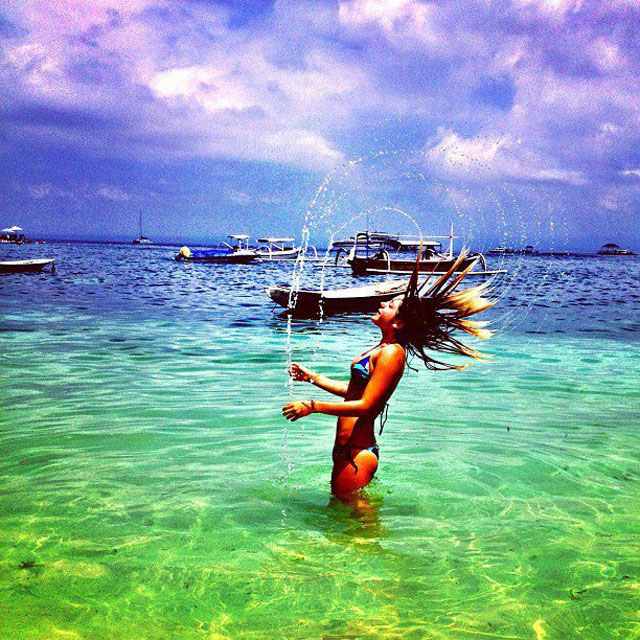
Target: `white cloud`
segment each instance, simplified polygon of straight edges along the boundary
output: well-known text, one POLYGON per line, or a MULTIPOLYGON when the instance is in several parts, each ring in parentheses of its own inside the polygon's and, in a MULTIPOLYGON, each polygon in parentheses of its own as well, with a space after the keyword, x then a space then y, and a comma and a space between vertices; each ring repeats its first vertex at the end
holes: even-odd
POLYGON ((45 198, 51 194, 52 188, 50 183, 40 183, 42 184, 28 186, 28 189, 30 196, 35 199, 41 199, 45 198))
POLYGON ((97 196, 108 200, 115 201, 128 201, 132 199, 132 195, 124 190, 114 186, 103 185, 97 188, 95 192, 97 196))
POLYGON ((581 185, 586 183, 586 179, 580 172, 549 165, 549 160, 542 157, 523 146, 520 141, 509 135, 484 135, 467 139, 454 131, 441 128, 436 137, 425 150, 425 158, 429 166, 448 178, 455 177, 473 181, 490 179, 505 180, 516 180, 565 183, 573 185, 581 185))

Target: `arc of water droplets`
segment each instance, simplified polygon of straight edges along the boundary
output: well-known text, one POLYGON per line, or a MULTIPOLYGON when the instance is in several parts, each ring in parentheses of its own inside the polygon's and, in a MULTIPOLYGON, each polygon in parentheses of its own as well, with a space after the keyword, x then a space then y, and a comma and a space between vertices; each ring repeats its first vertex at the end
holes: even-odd
MULTIPOLYGON (((295 305, 301 286, 306 264, 306 256, 310 246, 311 232, 329 219, 335 212, 335 206, 347 197, 347 192, 337 193, 333 186, 348 176, 358 165, 404 154, 409 158, 426 155, 423 149, 413 151, 390 149, 352 160, 336 168, 324 177, 305 213, 301 237, 301 250, 294 264, 289 301, 290 309, 295 305), (318 209, 321 199, 329 195, 330 200, 318 209)), ((412 174, 404 172, 402 177, 420 177, 426 184, 428 180, 445 192, 459 219, 477 227, 478 222, 482 230, 488 231, 480 203, 476 203, 479 220, 475 220, 471 215, 465 212, 454 192, 444 181, 433 176, 429 177, 419 172, 412 174)), ((325 267, 336 235, 358 220, 376 211, 386 211, 402 214, 413 223, 422 237, 420 227, 414 218, 399 208, 371 206, 353 216, 339 227, 331 229, 328 247, 321 261, 320 292, 324 291, 325 279, 325 267)), ((511 200, 518 222, 518 235, 523 243, 527 234, 523 213, 514 194, 503 185, 501 192, 511 200)), ((510 237, 507 231, 506 212, 499 196, 490 186, 486 185, 486 191, 501 219, 505 245, 510 237)), ((457 158, 466 168, 473 167, 479 172, 482 168, 492 170, 477 159, 457 150, 448 161, 453 167, 457 158)), ((505 287, 498 295, 498 300, 506 297, 516 281, 526 268, 521 255, 515 269, 505 287)), ((502 312, 497 319, 505 329, 523 318, 526 311, 511 310, 502 312)), ((286 362, 288 367, 292 360, 292 318, 289 313, 287 320, 286 335, 286 362)), ((544 285, 551 270, 551 261, 547 261, 543 275, 536 283, 534 291, 538 292, 544 285)), ((549 230, 554 241, 555 224, 552 217, 549 222, 549 230)), ((293 391, 293 380, 289 377, 287 382, 290 399, 293 391)), ((542 226, 540 219, 537 224, 538 232, 535 242, 540 241, 542 226)), ((533 296, 529 296, 527 310, 533 305, 533 296)), ((505 256, 500 257, 500 267, 505 266, 505 256)), ((287 460, 289 471, 293 471, 292 463, 287 460)), ((547 209, 551 215, 552 208, 550 202, 547 209)), ((565 239, 569 233, 565 223, 565 239)), ((490 283, 494 282, 497 276, 492 276, 490 283)), ((285 439, 289 431, 285 425, 285 439)), ((318 322, 323 321, 322 314, 318 322)), ((467 195, 470 190, 466 188, 467 195)))
MULTIPOLYGON (((527 296, 527 305, 525 309, 502 312, 494 322, 500 321, 502 331, 520 322, 533 305, 536 295, 527 296)), ((518 212, 518 218, 521 244, 526 244, 526 227, 523 213, 515 196, 506 186, 502 185, 502 191, 510 197, 514 207, 518 212)), ((503 224, 503 241, 506 246, 510 237, 507 231, 505 212, 501 202, 488 184, 486 188, 501 215, 501 220, 503 224)), ((507 282, 506 288, 502 290, 498 296, 498 300, 506 297, 524 267, 524 256, 520 255, 516 271, 507 282)), ((538 278, 534 290, 534 294, 539 292, 545 285, 551 274, 552 268, 552 260, 548 259, 545 264, 545 268, 542 276, 538 278)), ((463 160, 466 166, 474 165, 479 168, 490 169, 487 165, 480 163, 478 159, 456 149, 455 153, 463 160)), ((555 239, 554 232, 555 227, 553 218, 551 218, 549 225, 552 243, 549 252, 554 252, 554 243, 555 239)), ((565 233, 565 242, 563 246, 567 246, 568 238, 568 230, 565 222, 563 226, 565 233)), ((505 266, 505 258, 501 256, 499 268, 505 266)), ((460 212, 456 200, 452 198, 455 208, 460 212)), ((550 201, 547 206, 549 213, 553 210, 550 201)), ((538 230, 542 228, 540 219, 537 223, 538 230)), ((539 233, 533 246, 541 239, 539 233)), ((449 189, 445 186, 446 191, 451 195, 449 189)), ((548 316, 549 312, 544 315, 548 316)))

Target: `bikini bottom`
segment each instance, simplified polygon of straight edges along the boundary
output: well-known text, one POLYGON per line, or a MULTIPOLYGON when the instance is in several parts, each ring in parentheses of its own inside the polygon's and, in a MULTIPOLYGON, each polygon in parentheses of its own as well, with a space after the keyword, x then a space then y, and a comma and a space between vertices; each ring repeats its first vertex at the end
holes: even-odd
POLYGON ((377 444, 370 447, 365 448, 353 447, 346 445, 336 445, 335 449, 342 449, 346 451, 346 456, 349 463, 353 466, 356 473, 358 472, 358 467, 355 461, 351 455, 351 450, 354 449, 366 450, 371 451, 379 461, 380 455, 379 447, 377 444))

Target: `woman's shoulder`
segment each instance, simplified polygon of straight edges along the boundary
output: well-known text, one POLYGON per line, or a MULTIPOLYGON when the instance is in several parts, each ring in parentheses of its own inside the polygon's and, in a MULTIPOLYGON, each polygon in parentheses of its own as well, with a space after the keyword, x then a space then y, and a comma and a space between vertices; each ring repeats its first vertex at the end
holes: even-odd
POLYGON ((406 356, 405 348, 401 344, 397 343, 390 343, 382 346, 378 352, 378 356, 383 355, 389 358, 405 358, 406 356))

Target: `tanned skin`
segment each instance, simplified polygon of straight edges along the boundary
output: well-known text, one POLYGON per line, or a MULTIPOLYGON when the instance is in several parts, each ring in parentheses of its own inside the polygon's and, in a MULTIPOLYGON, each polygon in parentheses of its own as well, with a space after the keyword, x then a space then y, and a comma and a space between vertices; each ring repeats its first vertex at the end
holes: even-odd
POLYGON ((291 363, 289 373, 296 381, 309 382, 320 388, 345 399, 341 402, 328 402, 313 400, 298 400, 287 403, 282 410, 284 417, 293 422, 314 413, 321 413, 338 417, 333 454, 333 468, 331 478, 331 489, 335 496, 344 497, 369 484, 378 467, 378 458, 369 448, 376 445, 374 423, 395 390, 404 372, 406 353, 404 347, 397 342, 397 331, 403 326, 397 316, 403 297, 399 296, 388 302, 383 302, 371 321, 381 329, 381 340, 377 345, 354 360, 353 365, 366 355, 370 355, 370 377, 365 384, 352 376, 348 382, 338 381, 316 373, 299 363, 291 363))

